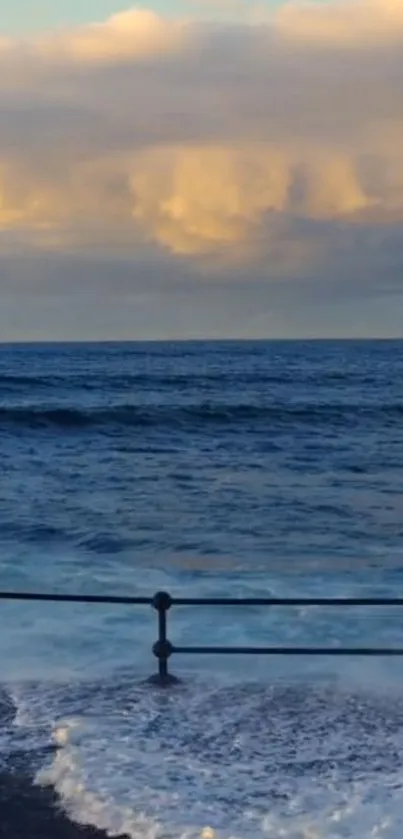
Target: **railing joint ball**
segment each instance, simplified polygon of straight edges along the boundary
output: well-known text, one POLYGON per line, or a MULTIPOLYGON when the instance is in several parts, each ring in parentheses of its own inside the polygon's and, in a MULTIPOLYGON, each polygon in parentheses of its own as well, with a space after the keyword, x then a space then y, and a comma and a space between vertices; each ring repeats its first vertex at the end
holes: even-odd
POLYGON ((169 593, 162 591, 158 591, 154 596, 152 600, 152 604, 154 608, 158 611, 168 611, 172 604, 172 599, 169 593))
POLYGON ((154 656, 160 660, 167 660, 172 654, 173 650, 173 646, 169 640, 159 640, 155 642, 152 649, 154 656))

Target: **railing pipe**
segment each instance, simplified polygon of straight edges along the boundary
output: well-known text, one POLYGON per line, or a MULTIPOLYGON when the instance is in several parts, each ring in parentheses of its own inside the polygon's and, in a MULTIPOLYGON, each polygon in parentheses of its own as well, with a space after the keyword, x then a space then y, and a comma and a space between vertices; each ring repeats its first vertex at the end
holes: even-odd
POLYGON ((262 646, 252 647, 245 646, 241 647, 211 646, 180 646, 172 645, 172 653, 187 654, 193 655, 197 654, 216 655, 228 654, 237 655, 282 655, 286 654, 296 656, 300 655, 329 656, 387 656, 394 657, 403 656, 403 648, 343 647, 315 647, 311 646, 291 647, 262 646))
POLYGON ((77 603, 110 604, 123 605, 151 605, 153 598, 149 597, 140 597, 120 595, 97 595, 58 593, 53 594, 32 592, 18 592, 0 591, 0 600, 15 601, 35 601, 77 603))
POLYGON ((178 681, 169 671, 168 662, 173 653, 193 655, 239 655, 350 656, 371 656, 394 657, 403 656, 403 648, 349 647, 316 647, 302 646, 298 647, 276 646, 234 646, 230 647, 222 645, 213 646, 195 645, 191 646, 175 645, 169 641, 167 629, 167 615, 172 606, 204 606, 305 607, 403 607, 403 598, 399 597, 386 598, 366 597, 338 598, 316 597, 309 598, 289 597, 228 598, 224 597, 173 597, 167 592, 159 591, 152 597, 144 597, 121 595, 99 595, 29 592, 20 592, 0 591, 0 600, 13 601, 33 601, 67 603, 83 603, 121 605, 133 606, 138 605, 152 605, 158 615, 158 638, 153 647, 153 652, 158 661, 158 670, 152 680, 160 685, 169 685, 178 681))

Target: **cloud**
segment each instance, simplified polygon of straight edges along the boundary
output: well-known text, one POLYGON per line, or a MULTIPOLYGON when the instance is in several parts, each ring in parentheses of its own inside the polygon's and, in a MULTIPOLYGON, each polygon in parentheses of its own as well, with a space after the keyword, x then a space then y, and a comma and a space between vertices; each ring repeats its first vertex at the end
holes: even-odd
POLYGON ((181 47, 183 40, 182 36, 184 25, 179 21, 164 21, 149 9, 132 9, 114 15, 105 22, 96 23, 64 35, 39 39, 38 48, 42 53, 58 59, 63 58, 87 62, 121 61, 127 58, 132 59, 152 56, 158 56, 161 52, 166 54, 181 47))
POLYGON ((95 63, 113 61, 121 62, 126 58, 133 59, 157 55, 161 52, 166 53, 181 46, 184 21, 165 21, 152 11, 147 9, 138 8, 123 11, 112 16, 105 22, 98 22, 65 31, 50 32, 28 39, 20 40, 8 38, 0 38, 0 51, 7 57, 31 58, 41 60, 49 60, 58 64, 64 61, 75 61, 87 63, 95 63))
POLYGON ((403 4, 398 0, 334 0, 330 4, 317 2, 288 2, 279 10, 276 21, 277 29, 285 39, 294 41, 298 44, 307 43, 326 49, 330 46, 344 50, 349 47, 355 49, 360 49, 369 47, 376 48, 385 43, 390 46, 394 43, 400 44, 403 34, 403 4))
POLYGON ((363 257, 356 252, 357 229, 367 243, 403 220, 403 0, 331 0, 322 4, 290 2, 274 13, 259 13, 259 21, 208 24, 189 19, 163 19, 147 9, 127 10, 101 23, 24 39, 0 38, 0 255, 25 246, 47 252, 122 252, 135 255, 145 248, 167 259, 184 261, 206 275, 213 271, 236 273, 236 263, 269 279, 331 272, 340 247, 349 254, 351 271, 363 257))

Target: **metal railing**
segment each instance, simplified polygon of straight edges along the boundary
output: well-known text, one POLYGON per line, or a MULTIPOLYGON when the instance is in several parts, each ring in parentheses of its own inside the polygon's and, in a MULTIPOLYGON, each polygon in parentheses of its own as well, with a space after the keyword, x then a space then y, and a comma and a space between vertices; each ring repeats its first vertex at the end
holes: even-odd
POLYGON ((158 637, 151 650, 158 661, 158 670, 151 680, 165 686, 179 680, 169 672, 168 661, 173 654, 244 655, 291 655, 340 656, 383 656, 394 657, 403 656, 403 647, 327 647, 305 646, 213 646, 200 645, 192 646, 175 645, 170 642, 167 633, 167 615, 172 606, 275 607, 403 607, 403 598, 329 598, 323 597, 303 598, 273 597, 247 598, 213 597, 172 597, 169 593, 161 591, 150 597, 139 597, 119 595, 54 594, 27 592, 14 592, 0 591, 0 600, 53 602, 58 603, 74 603, 124 605, 129 606, 146 605, 151 606, 156 610, 158 617, 158 637))

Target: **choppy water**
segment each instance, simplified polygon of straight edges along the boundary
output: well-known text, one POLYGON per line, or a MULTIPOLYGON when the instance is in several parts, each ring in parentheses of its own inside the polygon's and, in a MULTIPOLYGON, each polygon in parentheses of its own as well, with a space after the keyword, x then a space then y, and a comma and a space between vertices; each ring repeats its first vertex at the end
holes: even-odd
MULTIPOLYGON (((218 343, 0 347, 0 589, 149 594, 163 587, 173 594, 214 595, 402 595, 403 475, 403 342, 321 343, 218 343)), ((7 801, 0 824, 7 839, 27 835, 23 823, 42 836, 78 836, 74 821, 132 837, 196 837, 209 826, 221 839, 379 837, 400 839, 403 822, 403 661, 351 659, 176 658, 171 663, 183 683, 164 693, 143 683, 155 666, 149 651, 156 635, 155 614, 148 608, 1 603, 0 665, 4 694, 0 702, 0 802, 7 801), (59 804, 72 821, 57 821, 59 804)), ((213 609, 173 609, 170 638, 179 643, 403 645, 403 610, 213 609)))

